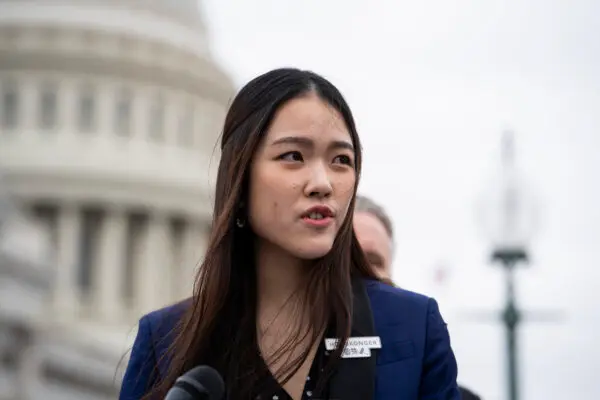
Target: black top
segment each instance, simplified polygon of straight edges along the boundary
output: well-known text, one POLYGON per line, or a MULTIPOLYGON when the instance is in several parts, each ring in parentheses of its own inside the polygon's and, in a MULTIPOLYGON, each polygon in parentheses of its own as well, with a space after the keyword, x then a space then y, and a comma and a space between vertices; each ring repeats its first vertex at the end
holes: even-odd
MULTIPOLYGON (((317 384, 323 372, 326 364, 329 353, 325 348, 324 343, 324 339, 321 339, 321 342, 315 356, 308 375, 306 381, 303 392, 302 400, 325 399, 329 398, 328 394, 327 385, 324 385, 323 393, 316 394, 317 384)), ((267 378, 266 387, 273 388, 275 389, 271 389, 265 390, 256 397, 256 400, 292 400, 292 398, 280 385, 272 374, 269 374, 267 378)))

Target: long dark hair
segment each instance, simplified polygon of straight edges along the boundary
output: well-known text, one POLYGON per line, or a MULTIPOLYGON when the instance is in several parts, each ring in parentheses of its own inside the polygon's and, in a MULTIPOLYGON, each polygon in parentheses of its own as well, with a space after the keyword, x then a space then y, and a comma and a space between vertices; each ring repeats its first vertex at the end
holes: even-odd
MULTIPOLYGON (((227 384, 230 399, 249 399, 266 372, 258 349, 256 329, 256 273, 253 261, 253 234, 249 226, 242 229, 236 227, 236 220, 240 215, 240 204, 245 204, 248 191, 250 165, 276 111, 289 100, 313 93, 338 111, 344 119, 354 145, 357 186, 361 167, 361 148, 352 113, 340 92, 326 79, 312 72, 289 68, 274 70, 257 77, 244 86, 234 99, 226 116, 221 139, 221 157, 217 178, 212 230, 204 259, 195 281, 193 297, 174 333, 175 338, 167 354, 168 361, 167 376, 157 380, 153 389, 145 398, 163 398, 177 377, 199 364, 209 365, 221 372, 227 384)), ((352 229, 355 189, 351 205, 330 252, 319 260, 310 271, 303 290, 303 303, 309 310, 308 322, 312 333, 291 338, 279 351, 283 354, 308 338, 313 345, 327 326, 344 344, 350 334, 352 299, 351 276, 362 276, 376 279, 368 265, 352 229)), ((299 356, 274 373, 278 380, 285 382, 297 371, 308 356, 310 347, 299 356)), ((326 367, 326 375, 331 374, 344 346, 339 346, 326 367)))

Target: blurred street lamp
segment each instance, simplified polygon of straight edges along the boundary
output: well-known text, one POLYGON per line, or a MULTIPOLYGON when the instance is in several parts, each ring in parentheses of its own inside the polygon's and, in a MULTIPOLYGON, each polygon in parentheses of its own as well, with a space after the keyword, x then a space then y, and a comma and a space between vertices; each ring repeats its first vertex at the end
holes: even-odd
POLYGON ((480 210, 480 221, 483 231, 491 246, 490 251, 492 262, 497 263, 502 267, 505 273, 505 282, 506 298, 502 318, 506 331, 507 361, 508 394, 510 400, 519 400, 517 354, 518 350, 517 337, 517 330, 523 316, 517 305, 515 292, 514 271, 517 265, 527 264, 529 259, 528 249, 537 227, 537 211, 531 194, 519 175, 515 160, 514 136, 512 132, 506 131, 503 136, 501 159, 501 168, 497 178, 483 197, 480 210))
POLYGON ((519 263, 528 261, 527 251, 534 236, 537 231, 537 209, 532 192, 521 177, 516 162, 513 132, 506 131, 503 136, 501 159, 501 167, 482 198, 480 213, 480 224, 484 234, 491 245, 491 252, 493 261, 514 266, 519 263))

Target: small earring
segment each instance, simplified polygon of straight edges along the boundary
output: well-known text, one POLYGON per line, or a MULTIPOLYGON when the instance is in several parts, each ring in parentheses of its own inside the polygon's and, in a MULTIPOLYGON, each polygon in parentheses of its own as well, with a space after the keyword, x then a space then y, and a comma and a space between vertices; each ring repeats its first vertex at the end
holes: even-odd
POLYGON ((239 228, 243 228, 245 226, 245 222, 240 218, 237 218, 236 220, 236 224, 239 228))

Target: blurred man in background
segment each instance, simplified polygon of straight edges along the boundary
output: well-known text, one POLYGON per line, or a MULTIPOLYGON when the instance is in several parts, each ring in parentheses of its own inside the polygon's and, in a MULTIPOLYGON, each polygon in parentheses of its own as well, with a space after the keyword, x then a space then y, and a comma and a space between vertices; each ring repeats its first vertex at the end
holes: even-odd
POLYGON ((393 226, 389 217, 383 208, 371 200, 363 196, 358 195, 356 201, 354 220, 354 228, 359 242, 366 256, 369 263, 381 279, 388 280, 391 284, 391 269, 393 250, 393 226))
MULTIPOLYGON (((356 200, 356 204, 354 218, 354 229, 360 244, 366 256, 369 263, 381 279, 394 286, 394 284, 391 278, 391 268, 394 249, 393 234, 393 225, 389 217, 383 208, 369 198, 359 195, 356 200)), ((462 387, 459 387, 463 400, 482 400, 479 396, 462 387)))

